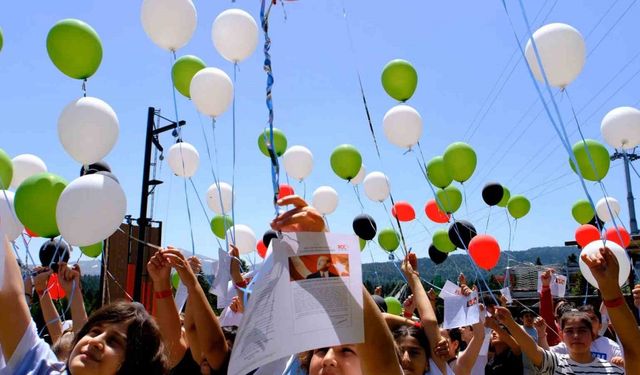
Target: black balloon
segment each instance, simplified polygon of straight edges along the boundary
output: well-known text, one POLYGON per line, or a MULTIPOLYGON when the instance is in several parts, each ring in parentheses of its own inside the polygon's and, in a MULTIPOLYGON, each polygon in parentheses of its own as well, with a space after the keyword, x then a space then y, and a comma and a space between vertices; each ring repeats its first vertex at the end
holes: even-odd
POLYGON ((103 175, 112 179, 117 183, 119 184, 119 180, 118 179, 113 173, 105 171, 99 171, 94 174, 98 174, 103 175))
POLYGON ((595 216, 586 224, 594 225, 593 226, 601 230, 603 229, 604 223, 597 215, 593 215, 595 216))
POLYGON ((108 163, 104 162, 105 161, 101 161, 89 165, 87 169, 85 166, 82 166, 80 172, 80 176, 83 176, 89 174, 93 174, 99 172, 111 172, 111 168, 108 163))
POLYGON ((362 214, 355 217, 353 221, 353 227, 354 233, 364 240, 371 240, 375 237, 377 230, 377 226, 373 218, 369 215, 365 214, 362 214))
POLYGON ((39 253, 39 258, 42 266, 51 268, 53 272, 57 272, 58 268, 58 262, 68 262, 72 248, 68 243, 63 240, 50 239, 41 246, 39 253))
POLYGON ((276 239, 278 237, 276 232, 272 230, 267 230, 264 234, 262 239, 265 246, 266 247, 268 248, 270 243, 272 239, 276 239))
POLYGON ((440 264, 442 263, 448 258, 448 254, 440 251, 433 245, 430 245, 428 251, 430 259, 436 264, 440 264))
POLYGON ((495 183, 487 183, 484 187, 482 191, 482 197, 484 201, 487 205, 492 206, 496 205, 502 200, 504 193, 504 189, 501 184, 495 183))
POLYGON ((476 236, 477 232, 474 226, 470 222, 463 220, 459 220, 450 225, 448 232, 448 235, 451 241, 457 248, 462 249, 468 249, 469 244, 472 238, 476 236))

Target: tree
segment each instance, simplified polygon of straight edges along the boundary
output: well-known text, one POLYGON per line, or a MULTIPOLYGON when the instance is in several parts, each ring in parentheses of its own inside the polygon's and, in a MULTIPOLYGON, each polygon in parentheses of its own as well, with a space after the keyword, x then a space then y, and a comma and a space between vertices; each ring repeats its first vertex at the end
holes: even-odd
POLYGON ((577 264, 578 262, 578 258, 576 254, 574 252, 567 257, 567 263, 570 264, 577 264))
POLYGON ((535 264, 541 266, 543 265, 541 260, 539 256, 536 259, 536 260, 535 264))

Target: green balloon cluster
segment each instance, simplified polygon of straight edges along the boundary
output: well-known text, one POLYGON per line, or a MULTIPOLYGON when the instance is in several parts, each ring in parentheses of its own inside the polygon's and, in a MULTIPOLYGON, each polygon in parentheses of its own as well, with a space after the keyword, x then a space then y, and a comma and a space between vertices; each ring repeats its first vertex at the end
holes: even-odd
POLYGON ((508 202, 510 198, 510 191, 503 185, 502 184, 503 190, 503 196, 501 200, 496 204, 500 207, 507 207, 508 202))
POLYGON ((8 189, 12 180, 13 176, 13 164, 11 159, 7 153, 4 150, 0 149, 0 190, 4 190, 8 189))
POLYGON ((590 222, 595 216, 595 212, 589 201, 585 200, 579 200, 573 205, 572 210, 572 215, 575 220, 580 224, 586 224, 590 222))
POLYGON ((358 150, 353 146, 346 143, 335 148, 330 157, 330 164, 335 174, 344 179, 349 181, 357 175, 360 170, 362 163, 362 158, 358 150))
POLYGON ((435 156, 428 163, 426 168, 427 176, 430 182, 435 186, 440 188, 444 188, 450 185, 453 179, 449 174, 443 158, 442 156, 435 156))
POLYGON ((383 68, 383 72, 381 78, 382 84, 384 89, 388 95, 397 100, 403 102, 411 98, 415 91, 417 86, 418 78, 417 73, 413 66, 408 61, 400 59, 396 59, 391 61, 383 68))
MULTIPOLYGON (((607 175, 610 165, 610 160, 609 153, 604 145, 592 139, 586 139, 584 142, 580 141, 573 145, 573 153, 577 162, 581 174, 584 179, 592 181, 600 181, 607 175)), ((573 171, 577 173, 573 160, 569 159, 570 165, 573 171)))
POLYGON ((402 316, 402 305, 400 302, 397 298, 392 296, 389 296, 384 298, 387 308, 387 313, 399 316, 402 316))
POLYGON ((530 210, 531 205, 529 200, 525 197, 521 195, 517 195, 510 198, 508 203, 507 208, 512 217, 518 219, 523 217, 527 215, 530 210))
POLYGON ((459 209, 462 203, 462 194, 459 189, 454 186, 449 186, 443 189, 440 189, 436 192, 437 202, 438 205, 441 210, 449 214, 454 213, 459 209))
POLYGON ((378 242, 382 249, 390 253, 394 251, 399 247, 400 241, 400 237, 398 233, 394 229, 390 228, 387 228, 379 232, 378 237, 378 242))
POLYGON ((14 203, 16 214, 21 223, 35 233, 44 238, 52 238, 59 235, 59 231, 56 219, 56 208, 58 200, 62 192, 67 185, 67 181, 61 177, 51 173, 46 172, 31 176, 22 182, 15 193, 14 203))
POLYGON ((227 230, 233 226, 233 221, 231 217, 227 215, 218 215, 213 217, 210 223, 211 230, 217 237, 221 239, 225 239, 225 235, 227 230))
POLYGON ((100 39, 96 31, 90 26, 82 21, 75 19, 66 19, 60 21, 54 25, 48 34, 46 43, 48 55, 56 67, 63 73, 71 78, 80 79, 85 79, 90 77, 97 71, 102 59, 102 47, 100 39))
POLYGON ((477 163, 477 157, 475 152, 471 146, 462 142, 455 142, 447 147, 443 155, 444 163, 449 174, 454 180, 462 183, 468 180, 475 170, 477 163))
MULTIPOLYGON (((278 157, 282 156, 285 152, 287 148, 287 139, 284 133, 279 129, 273 127, 273 133, 274 151, 278 157)), ((259 149, 264 156, 270 157, 269 152, 267 145, 271 141, 270 131, 271 130, 267 129, 260 134, 257 141, 259 149)))
POLYGON ((95 244, 87 246, 81 247, 80 248, 81 252, 87 256, 91 258, 95 258, 102 254, 103 248, 103 242, 100 242, 95 244))
POLYGON ((177 59, 174 63, 171 71, 172 79, 175 89, 185 97, 190 98, 190 86, 193 76, 199 71, 205 68, 206 66, 203 60, 193 55, 185 55, 177 59))
POLYGON ((445 253, 448 253, 456 250, 456 245, 452 243, 449 237, 448 231, 444 230, 438 230, 433 233, 432 239, 432 243, 436 248, 438 250, 445 253))

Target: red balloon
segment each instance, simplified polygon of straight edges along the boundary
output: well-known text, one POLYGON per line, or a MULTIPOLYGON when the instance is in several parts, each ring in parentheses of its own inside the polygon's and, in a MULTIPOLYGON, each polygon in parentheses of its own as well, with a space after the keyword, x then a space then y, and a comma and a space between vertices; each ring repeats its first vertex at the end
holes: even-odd
POLYGON ((630 234, 624 228, 620 227, 617 229, 617 231, 615 227, 607 229, 606 234, 606 240, 614 242, 626 249, 630 244, 631 240, 630 234))
POLYGON ((577 228, 575 234, 575 239, 579 246, 583 248, 592 242, 601 239, 600 231, 594 226, 589 224, 584 224, 577 228))
POLYGON ((267 251, 267 248, 264 243, 263 240, 259 240, 256 247, 258 253, 260 257, 264 259, 266 255, 267 251))
POLYGON ((496 239, 489 235, 477 235, 469 242, 468 250, 471 257, 478 266, 486 270, 491 270, 498 262, 500 255, 500 247, 496 239))
POLYGON ((25 227, 25 230, 27 234, 28 235, 33 238, 36 237, 40 237, 37 234, 33 232, 29 229, 25 227))
POLYGON ((49 294, 52 299, 57 300, 65 297, 66 294, 59 282, 57 274, 54 273, 53 272, 49 278, 47 285, 47 289, 49 294))
POLYGON ((287 184, 282 184, 279 186, 279 190, 278 199, 281 199, 288 196, 296 194, 295 193, 293 187, 287 184))
POLYGON ((416 216, 413 208, 410 203, 405 201, 401 201, 396 203, 392 208, 391 212, 393 216, 397 218, 399 221, 406 222, 414 220, 416 216))
POLYGON ((443 211, 439 208, 435 199, 430 199, 427 203, 425 207, 425 212, 428 218, 432 221, 436 223, 445 223, 449 222, 449 216, 443 211))

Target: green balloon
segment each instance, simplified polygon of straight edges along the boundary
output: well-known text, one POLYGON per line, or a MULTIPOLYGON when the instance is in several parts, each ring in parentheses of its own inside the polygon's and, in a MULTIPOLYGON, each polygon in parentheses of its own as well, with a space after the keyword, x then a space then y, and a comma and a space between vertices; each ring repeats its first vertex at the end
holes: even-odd
POLYGON ((462 142, 455 142, 447 147, 443 155, 445 165, 450 176, 455 180, 462 183, 468 180, 475 170, 477 163, 477 157, 475 152, 471 146, 462 142))
POLYGON ((171 284, 173 288, 177 290, 179 286, 180 280, 180 278, 177 272, 171 274, 171 284))
POLYGON ((75 19, 66 19, 60 21, 54 25, 48 34, 46 43, 48 55, 56 67, 63 73, 71 78, 80 79, 85 79, 91 76, 97 71, 102 59, 102 47, 100 39, 96 31, 89 25, 82 21, 75 19))
POLYGON ((379 232, 378 237, 378 243, 384 250, 388 252, 392 252, 396 250, 399 246, 400 242, 400 237, 398 233, 394 229, 390 228, 387 228, 379 232))
POLYGON ((366 246, 366 243, 367 241, 361 238, 359 238, 359 243, 361 252, 362 250, 363 252, 366 246))
POLYGON ((447 230, 438 230, 433 233, 432 239, 432 243, 436 248, 438 250, 445 253, 448 253, 456 250, 456 245, 452 243, 449 237, 447 230))
POLYGON ((97 243, 92 245, 81 247, 80 248, 81 252, 87 256, 92 258, 96 258, 97 257, 102 253, 103 249, 103 242, 99 242, 97 243))
POLYGON ((585 200, 579 200, 573 205, 572 210, 572 214, 575 220, 580 224, 586 224, 590 222, 595 216, 595 212, 589 201, 585 200))
POLYGON ((447 171, 444 160, 442 156, 436 156, 429 161, 426 168, 428 178, 431 183, 436 186, 440 188, 444 188, 450 185, 453 179, 447 171))
POLYGON ((190 98, 190 86, 193 76, 199 71, 205 68, 206 66, 203 60, 193 55, 185 55, 177 59, 174 63, 171 71, 172 79, 175 88, 185 97, 190 98))
MULTIPOLYGON (((278 157, 282 156, 285 152, 287 148, 287 139, 284 133, 279 129, 273 127, 273 133, 274 151, 278 157)), ((264 132, 259 135, 258 140, 258 146, 260 150, 265 156, 270 157, 267 145, 271 140, 270 132, 268 128, 264 132)))
POLYGON ((59 235, 59 231, 56 220, 56 206, 59 198, 62 192, 67 185, 67 181, 60 176, 47 172, 34 175, 23 181, 18 188, 15 193, 14 203, 16 214, 21 223, 35 233, 44 238, 52 238, 59 235))
POLYGON ((512 217, 518 219, 523 217, 529 213, 531 205, 529 200, 525 197, 521 195, 517 195, 512 197, 511 197, 509 201, 507 206, 508 210, 512 217))
POLYGON ((0 51, 2 50, 3 44, 3 35, 2 28, 0 28, 0 51))
POLYGON ((381 79, 384 90, 393 98, 399 101, 403 102, 411 98, 415 91, 417 86, 418 78, 417 73, 413 66, 406 60, 397 59, 391 61, 384 67, 381 79))
POLYGON ((443 189, 439 189, 436 193, 437 199, 437 203, 440 209, 445 212, 450 214, 456 212, 460 207, 462 203, 462 194, 459 189, 454 186, 449 186, 443 189))
POLYGON ((227 215, 216 215, 211 219, 210 226, 212 231, 218 238, 225 239, 226 230, 233 226, 233 221, 231 217, 227 215))
POLYGON ((7 153, 4 150, 0 149, 0 190, 4 190, 9 189, 10 184, 12 180, 13 174, 13 164, 11 159, 7 153))
POLYGON ((390 296, 384 298, 387 308, 387 313, 400 316, 402 315, 402 305, 396 297, 390 296))
POLYGON ((335 148, 330 157, 330 163, 333 170, 338 176, 349 181, 357 175, 360 170, 362 163, 362 158, 358 150, 353 146, 346 143, 335 148))
POLYGON ((503 190, 503 197, 497 205, 500 207, 507 207, 508 202, 510 198, 510 191, 503 185, 502 184, 503 190))
MULTIPOLYGON (((592 139, 586 139, 584 142, 580 141, 573 145, 573 152, 581 172, 583 178, 592 181, 600 181, 607 175, 610 164, 610 160, 609 153, 604 145, 592 139)), ((577 173, 573 160, 569 159, 570 165, 573 171, 577 173)))

